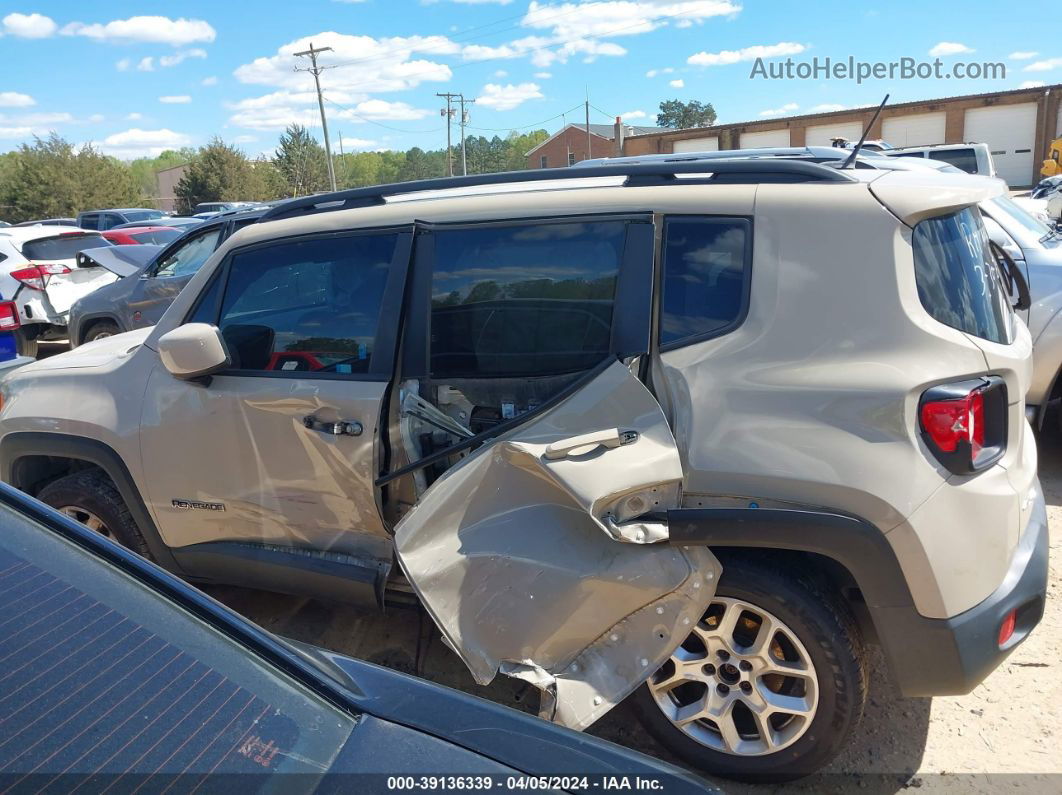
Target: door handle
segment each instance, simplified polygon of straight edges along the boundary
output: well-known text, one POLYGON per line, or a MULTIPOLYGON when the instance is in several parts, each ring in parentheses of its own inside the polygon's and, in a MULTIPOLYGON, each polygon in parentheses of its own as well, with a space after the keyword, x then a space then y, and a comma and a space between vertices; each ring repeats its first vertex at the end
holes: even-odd
POLYGON ((597 447, 614 448, 634 443, 640 438, 637 431, 613 428, 572 437, 554 442, 547 446, 543 456, 547 459, 555 460, 574 455, 580 455, 590 452, 597 447))
POLYGON ((352 436, 360 436, 363 432, 363 427, 360 422, 353 420, 341 420, 333 422, 321 421, 311 414, 303 418, 303 425, 308 429, 331 435, 339 436, 343 435, 352 436))

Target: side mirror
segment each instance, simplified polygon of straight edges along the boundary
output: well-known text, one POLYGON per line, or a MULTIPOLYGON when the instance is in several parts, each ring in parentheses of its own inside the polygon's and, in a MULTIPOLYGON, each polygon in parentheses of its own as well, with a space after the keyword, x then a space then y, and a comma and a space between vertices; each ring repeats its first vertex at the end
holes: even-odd
POLYGON ((161 336, 158 341, 158 350, 163 366, 175 377, 184 380, 190 380, 208 377, 216 372, 231 365, 231 358, 226 344, 219 329, 211 324, 201 323, 187 323, 161 336))

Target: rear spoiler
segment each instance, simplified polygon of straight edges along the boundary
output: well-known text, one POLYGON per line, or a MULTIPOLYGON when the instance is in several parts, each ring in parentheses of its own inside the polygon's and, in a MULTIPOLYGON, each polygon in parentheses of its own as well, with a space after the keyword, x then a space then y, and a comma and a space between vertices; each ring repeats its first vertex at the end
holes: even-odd
POLYGON ((159 245, 139 244, 100 247, 81 250, 76 256, 76 263, 78 268, 102 267, 122 278, 134 275, 143 269, 163 247, 159 245))
POLYGON ((869 183, 869 190, 884 206, 905 224, 912 227, 926 218, 948 215, 977 204, 982 201, 1006 194, 1007 184, 998 178, 983 176, 906 171, 889 171, 869 183))

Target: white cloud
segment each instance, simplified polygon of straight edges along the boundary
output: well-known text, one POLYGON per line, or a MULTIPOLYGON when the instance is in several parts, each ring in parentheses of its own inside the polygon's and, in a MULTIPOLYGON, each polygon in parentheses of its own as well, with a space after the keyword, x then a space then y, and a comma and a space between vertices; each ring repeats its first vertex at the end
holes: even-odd
POLYGON ((1045 82, 1036 80, 1027 80, 1029 81, 1024 81, 1019 85, 1019 89, 1023 89, 1038 88, 1045 86, 1045 82))
POLYGON ((154 58, 150 56, 141 58, 136 67, 138 71, 154 71, 154 58))
POLYGON ((665 74, 670 74, 675 71, 673 67, 665 67, 667 68, 655 69, 651 69, 646 72, 646 78, 653 78, 658 75, 665 74))
POLYGON ((1062 56, 1034 62, 1024 67, 1023 71, 1031 72, 1044 71, 1049 71, 1062 66, 1062 56))
POLYGON ((133 112, 126 115, 126 120, 139 120, 143 118, 142 114, 137 112, 133 112))
POLYGON ((177 149, 190 144, 191 140, 188 135, 167 129, 147 130, 133 128, 122 132, 113 134, 103 139, 99 146, 102 151, 120 158, 132 158, 144 156, 155 156, 168 149, 177 149))
POLYGON ((212 86, 218 84, 218 78, 215 76, 208 76, 200 81, 200 84, 204 86, 212 86))
POLYGON ((207 52, 200 48, 191 48, 193 49, 183 50, 178 52, 173 55, 159 57, 159 63, 160 67, 172 67, 177 65, 190 58, 207 58, 207 52))
POLYGON ((362 117, 366 119, 380 121, 400 121, 421 119, 431 114, 433 111, 425 109, 415 108, 404 102, 393 102, 377 99, 369 99, 359 103, 351 109, 341 109, 334 115, 338 118, 353 118, 362 117))
POLYGON ((795 103, 787 103, 778 108, 762 110, 759 114, 760 117, 770 117, 779 116, 794 112, 799 109, 799 105, 795 103))
POLYGON ((105 116, 102 114, 96 113, 88 116, 88 121, 91 123, 99 123, 105 120, 105 116))
POLYGON ((952 42, 942 41, 931 48, 928 52, 929 55, 934 57, 973 53, 974 49, 957 42, 952 42))
POLYGON ((648 115, 645 111, 639 110, 632 111, 629 111, 621 114, 621 118, 625 121, 629 121, 646 118, 648 115))
POLYGON ((549 72, 542 71, 540 72, 533 73, 533 77, 537 78, 542 80, 551 79, 553 75, 549 72))
POLYGON ((31 127, 10 127, 0 126, 0 139, 18 139, 27 138, 35 132, 31 127))
POLYGON ((122 20, 115 20, 105 23, 92 23, 72 22, 64 26, 60 32, 64 35, 81 36, 96 40, 122 43, 135 42, 168 44, 177 47, 199 42, 209 43, 215 40, 216 32, 210 24, 202 20, 181 18, 173 19, 162 16, 135 16, 122 20))
POLYGON ((844 110, 846 106, 836 103, 824 103, 815 106, 810 109, 811 113, 830 112, 844 110))
POLYGON ((127 71, 131 66, 131 60, 128 58, 123 58, 116 62, 115 66, 118 71, 127 71))
POLYGON ((687 63, 691 65, 704 66, 713 66, 728 65, 744 61, 754 60, 758 58, 773 58, 798 54, 805 51, 805 45, 793 42, 781 42, 771 45, 755 45, 736 50, 728 50, 712 53, 703 51, 687 57, 687 63))
POLYGON ((514 109, 528 100, 542 98, 543 96, 538 85, 534 83, 529 82, 516 85, 510 83, 504 86, 497 84, 486 84, 483 88, 481 94, 476 100, 477 104, 502 111, 514 109))
POLYGON ((675 79, 670 81, 669 82, 669 86, 673 88, 684 88, 684 79, 675 79))
POLYGON ((344 150, 351 151, 363 151, 372 149, 378 147, 378 142, 374 140, 365 139, 350 137, 343 137, 341 142, 344 150))
POLYGON ((35 39, 46 38, 54 35, 58 26, 51 18, 37 13, 26 14, 18 13, 10 13, 2 19, 2 29, 5 34, 23 38, 35 39))
POLYGON ((34 105, 36 103, 33 97, 23 93, 11 91, 0 91, 0 107, 25 107, 34 105))
POLYGON ((1014 60, 1029 60, 1039 55, 1039 52, 1035 51, 1016 51, 1009 54, 1007 58, 1014 60))
POLYGON ((189 104, 192 100, 189 95, 166 95, 158 97, 158 102, 166 104, 189 104))
POLYGON ((493 77, 500 79, 508 76, 508 72, 504 70, 498 70, 493 73, 493 77))
POLYGON ((237 135, 232 139, 233 143, 242 144, 255 142, 259 139, 256 136, 243 134, 245 135, 237 135))
POLYGON ((14 116, 0 114, 0 122, 37 128, 41 128, 46 126, 73 122, 75 118, 68 112, 40 112, 38 113, 25 113, 14 116))
MULTIPOLYGON (((234 111, 229 120, 235 126, 260 130, 282 130, 292 123, 297 123, 307 126, 319 125, 320 120, 315 91, 295 92, 281 91, 259 97, 245 99, 230 105, 230 109, 234 111)), ((413 107, 407 103, 364 98, 359 101, 348 95, 330 91, 329 95, 334 98, 328 109, 329 118, 357 123, 365 121, 399 121, 416 120, 431 115, 435 111, 413 107)))

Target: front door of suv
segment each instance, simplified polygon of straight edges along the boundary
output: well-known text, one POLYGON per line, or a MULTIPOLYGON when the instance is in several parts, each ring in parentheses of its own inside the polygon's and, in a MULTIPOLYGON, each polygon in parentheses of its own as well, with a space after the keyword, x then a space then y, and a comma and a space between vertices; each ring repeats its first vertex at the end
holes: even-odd
POLYGON ((302 567, 311 578, 340 566, 386 567, 391 559, 391 541, 384 531, 374 498, 375 448, 381 411, 393 367, 395 333, 412 236, 409 228, 279 239, 232 250, 186 321, 209 322, 220 327, 232 357, 232 367, 212 377, 208 385, 176 380, 160 364, 149 377, 141 433, 147 489, 162 537, 179 561, 196 555, 195 568, 226 558, 229 570, 212 565, 214 578, 249 584, 237 568, 250 557, 273 573, 257 584, 279 590, 303 591, 290 567, 302 567))

